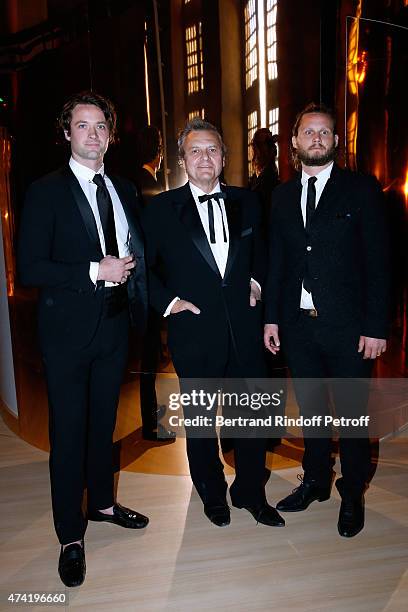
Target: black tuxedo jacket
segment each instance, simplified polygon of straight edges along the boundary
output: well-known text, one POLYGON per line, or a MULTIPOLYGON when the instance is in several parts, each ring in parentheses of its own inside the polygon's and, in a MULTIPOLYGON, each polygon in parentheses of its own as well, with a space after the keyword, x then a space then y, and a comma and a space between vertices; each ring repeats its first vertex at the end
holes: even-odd
POLYGON ((299 316, 301 289, 306 267, 308 264, 314 304, 322 321, 335 325, 343 326, 352 323, 359 326, 361 335, 385 339, 388 331, 388 300, 389 288, 388 239, 381 187, 375 178, 344 170, 334 165, 313 217, 309 234, 305 231, 301 210, 301 183, 300 176, 275 188, 272 198, 272 215, 270 229, 270 249, 269 270, 266 291, 266 322, 288 325, 299 316))
MULTIPOLYGON (((96 288, 89 276, 90 261, 100 261, 103 257, 95 221, 91 208, 78 181, 68 165, 34 182, 28 189, 22 215, 18 251, 18 264, 20 281, 25 285, 39 287, 40 293, 38 308, 40 342, 44 348, 59 346, 84 347, 91 341, 99 323, 103 300, 103 282, 98 282, 96 288)), ((137 327, 143 328, 147 309, 147 291, 143 240, 136 216, 138 206, 135 188, 129 181, 110 176, 122 204, 128 222, 130 235, 130 251, 135 255, 136 267, 127 284, 131 321, 137 327)))
POLYGON ((153 178, 149 171, 142 167, 141 167, 138 172, 136 179, 136 184, 139 196, 141 198, 141 202, 143 206, 147 206, 150 204, 153 197, 161 193, 163 190, 161 183, 153 178))
POLYGON ((196 316, 188 310, 168 317, 168 341, 177 373, 182 376, 190 376, 192 371, 202 376, 211 376, 211 361, 225 362, 231 348, 247 373, 262 352, 262 317, 260 303, 252 309, 249 304, 250 282, 251 277, 263 285, 265 273, 265 254, 260 231, 260 208, 255 194, 237 187, 223 187, 227 195, 225 202, 230 241, 228 258, 224 279, 220 275, 204 230, 188 183, 182 187, 163 193, 154 198, 153 205, 144 209, 143 220, 146 238, 148 264, 151 270, 150 279, 150 297, 152 305, 162 315, 171 301, 177 296, 194 303, 202 313, 196 316))

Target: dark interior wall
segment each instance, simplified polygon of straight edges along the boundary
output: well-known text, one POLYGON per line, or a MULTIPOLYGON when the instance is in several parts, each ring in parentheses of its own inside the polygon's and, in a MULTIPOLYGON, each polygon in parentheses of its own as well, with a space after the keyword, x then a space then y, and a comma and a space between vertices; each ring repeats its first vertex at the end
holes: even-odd
POLYGON ((135 140, 137 130, 146 123, 146 106, 144 84, 144 57, 143 53, 145 2, 140 1, 124 11, 87 22, 89 15, 85 14, 75 33, 70 32, 71 42, 64 42, 56 49, 39 54, 31 64, 17 73, 16 102, 12 118, 11 129, 14 141, 14 177, 19 203, 26 187, 32 180, 57 167, 66 160, 69 153, 65 146, 56 144, 60 138, 55 127, 56 118, 64 101, 70 94, 90 87, 112 99, 117 108, 120 146, 112 146, 107 155, 107 161, 113 170, 120 169, 121 174, 130 175, 134 172, 135 140))
POLYGON ((280 129, 280 172, 282 180, 286 180, 294 173, 290 162, 289 145, 291 137, 291 129, 297 113, 307 104, 312 101, 318 101, 320 97, 320 47, 321 9, 319 1, 305 0, 290 0, 290 2, 280 2, 277 14, 278 62, 280 129))

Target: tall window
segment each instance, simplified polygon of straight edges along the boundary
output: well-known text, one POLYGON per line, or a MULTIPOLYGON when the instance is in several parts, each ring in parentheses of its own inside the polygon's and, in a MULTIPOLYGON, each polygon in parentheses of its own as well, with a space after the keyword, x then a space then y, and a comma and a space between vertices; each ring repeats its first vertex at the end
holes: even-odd
POLYGON ((257 35, 257 23, 256 0, 249 0, 245 7, 245 60, 246 82, 246 88, 250 88, 257 78, 258 66, 257 35))
POLYGON ((187 67, 187 75, 188 93, 189 95, 204 89, 203 66, 202 35, 202 26, 200 21, 198 24, 195 24, 186 28, 185 32, 187 67))
POLYGON ((252 152, 250 145, 254 132, 260 127, 268 127, 274 135, 279 133, 278 82, 277 44, 277 22, 278 0, 249 0, 244 4, 245 68, 245 104, 248 121, 247 132, 248 160, 248 173, 252 174, 252 164, 251 160, 252 152))
POLYGON ((277 0, 267 0, 266 9, 266 39, 267 61, 267 65, 268 79, 271 80, 276 79, 278 75, 277 62, 277 36, 276 31, 277 9, 277 0))

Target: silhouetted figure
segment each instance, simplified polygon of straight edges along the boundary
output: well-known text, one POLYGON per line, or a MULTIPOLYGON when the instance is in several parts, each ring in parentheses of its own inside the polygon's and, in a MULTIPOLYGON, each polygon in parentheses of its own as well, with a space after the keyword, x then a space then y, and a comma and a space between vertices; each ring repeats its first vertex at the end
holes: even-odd
MULTIPOLYGON (((161 325, 161 316, 154 310, 149 307, 146 334, 143 339, 142 346, 140 382, 140 396, 143 438, 147 440, 158 441, 176 437, 174 433, 164 429, 158 421, 164 416, 166 406, 158 407, 155 384, 157 371, 160 359, 161 337, 160 331, 161 325)), ((160 130, 154 126, 147 126, 140 131, 138 139, 138 151, 140 164, 136 181, 140 198, 144 208, 151 205, 152 198, 163 191, 162 183, 158 179, 158 173, 161 165, 163 148, 160 130)))
POLYGON ((270 212, 272 191, 279 183, 279 177, 276 164, 277 150, 276 144, 277 140, 277 136, 272 134, 268 128, 259 128, 254 135, 251 144, 253 156, 252 160, 255 172, 249 179, 249 188, 259 194, 260 199, 262 206, 264 227, 266 233, 270 212))

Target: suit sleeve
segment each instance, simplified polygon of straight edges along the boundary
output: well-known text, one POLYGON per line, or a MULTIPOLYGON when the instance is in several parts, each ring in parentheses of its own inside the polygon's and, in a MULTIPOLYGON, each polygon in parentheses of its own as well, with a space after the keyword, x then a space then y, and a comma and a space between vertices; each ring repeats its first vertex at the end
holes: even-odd
POLYGON ((363 308, 364 318, 362 324, 362 335, 377 338, 384 338, 388 337, 389 319, 390 276, 389 239, 388 227, 385 212, 384 200, 380 184, 372 177, 367 177, 361 184, 360 198, 361 206, 361 218, 360 235, 361 243, 363 290, 363 308))
POLYGON ((162 315, 164 314, 168 306, 177 296, 167 288, 161 280, 160 267, 160 232, 162 228, 157 226, 159 215, 156 210, 157 206, 154 204, 144 209, 141 218, 142 225, 145 236, 146 248, 146 261, 148 274, 149 302, 158 313, 162 315))
POLYGON ((264 232, 262 226, 262 216, 260 203, 256 194, 251 193, 251 209, 253 216, 253 247, 252 268, 251 277, 260 285, 262 292, 264 288, 266 273, 266 248, 264 236, 264 232))
MULTIPOLYGON (((89 275, 90 261, 74 263, 60 262, 52 259, 52 250, 53 244, 56 239, 55 232, 55 216, 53 202, 47 193, 47 198, 42 197, 43 190, 36 184, 32 184, 28 190, 22 214, 18 245, 18 271, 20 280, 23 285, 43 288, 48 287, 70 289, 76 291, 94 291, 94 286, 89 275)), ((76 248, 73 242, 72 249, 76 248)), ((55 195, 55 201, 59 197, 55 195)))

